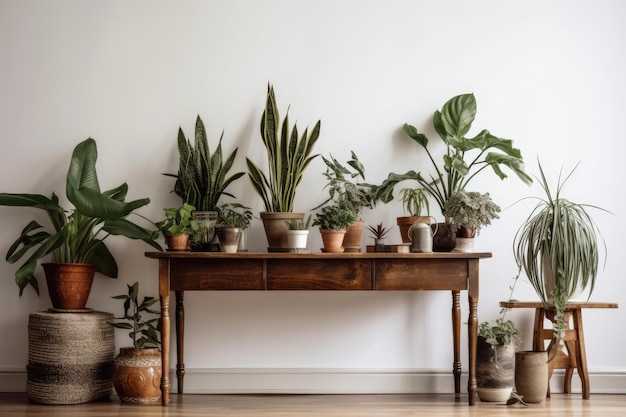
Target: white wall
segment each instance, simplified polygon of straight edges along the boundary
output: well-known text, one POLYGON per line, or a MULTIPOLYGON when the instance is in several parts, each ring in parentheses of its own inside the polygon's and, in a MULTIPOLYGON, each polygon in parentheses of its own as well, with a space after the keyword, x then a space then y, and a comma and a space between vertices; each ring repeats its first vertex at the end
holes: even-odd
MULTIPOLYGON (((268 81, 274 84, 279 108, 303 129, 322 119, 322 132, 316 151, 345 161, 353 149, 365 164, 369 182, 381 182, 389 172, 424 168, 417 146, 400 131, 406 121, 428 132, 433 142, 438 141, 431 128, 431 114, 453 95, 473 91, 479 103, 475 131, 486 127, 496 135, 513 139, 525 156, 529 173, 537 174, 536 158, 540 157, 553 183, 561 167, 567 170, 582 161, 565 191, 571 199, 608 208, 614 215, 596 213, 610 252, 593 299, 620 302, 622 310, 584 311, 588 360, 591 374, 626 374, 625 335, 621 330, 626 304, 624 276, 619 261, 623 244, 621 157, 626 149, 622 136, 626 64, 624 50, 626 4, 620 1, 380 1, 335 0, 301 1, 61 1, 5 0, 0 3, 0 141, 0 192, 63 193, 65 175, 73 146, 90 135, 98 141, 100 185, 109 189, 127 180, 131 198, 150 197, 153 202, 140 213, 158 221, 163 208, 179 204, 170 192, 173 182, 160 173, 177 171, 176 134, 180 125, 189 136, 197 113, 204 119, 213 144, 223 130, 226 151, 239 147, 236 171, 245 171, 245 155, 262 164, 265 157, 258 131, 268 81)), ((448 372, 452 365, 449 293, 284 293, 187 293, 186 366, 191 373, 217 369, 349 370, 358 373, 368 370, 448 372)), ((470 189, 489 192, 504 209, 500 219, 480 234, 476 249, 493 252, 494 257, 481 263, 480 321, 495 319, 516 271, 511 249, 513 235, 533 204, 529 202, 506 208, 524 196, 541 194, 538 184, 528 188, 513 176, 503 183, 489 172, 473 180, 470 189)), ((50 306, 43 278, 39 280, 44 293, 38 298, 29 288, 20 300, 12 277, 17 266, 1 262, 0 267, 0 378, 13 390, 9 375, 22 375, 27 361, 27 314, 50 306)), ((142 256, 148 246, 118 239, 113 246, 121 271, 118 281, 97 276, 88 307, 120 314, 121 307, 109 297, 124 292, 128 282, 140 281, 144 295, 157 295, 157 263, 142 256)), ((319 158, 307 170, 295 207, 306 212, 323 200, 324 166, 319 158)), ((0 207, 0 253, 4 253, 34 212, 0 207)), ((393 224, 402 207, 396 201, 365 213, 365 222, 393 224)), ((244 176, 231 190, 246 204, 260 212, 262 205, 244 176)), ((525 348, 531 345, 531 311, 510 312, 525 333, 525 348)), ((265 250, 266 242, 259 220, 251 228, 250 250, 265 250)), ((522 281, 514 294, 517 299, 535 299, 530 286, 522 281)), ((314 251, 322 245, 316 229, 308 243, 314 251)), ((116 345, 127 345, 126 335, 117 332, 116 345)), ((592 390, 613 389, 592 383, 592 390)), ((400 241, 396 229, 389 241, 400 241)), ((203 391, 201 382, 190 390, 203 391)))

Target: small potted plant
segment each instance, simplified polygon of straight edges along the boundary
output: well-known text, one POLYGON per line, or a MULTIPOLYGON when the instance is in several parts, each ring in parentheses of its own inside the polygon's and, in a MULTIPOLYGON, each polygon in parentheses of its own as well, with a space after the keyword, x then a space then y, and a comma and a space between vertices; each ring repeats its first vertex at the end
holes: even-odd
POLYGON ((384 239, 390 230, 390 229, 384 227, 382 223, 379 223, 375 228, 372 224, 367 226, 368 230, 372 233, 372 237, 374 240, 375 252, 383 252, 388 251, 384 243, 384 239))
POLYGON ((233 253, 237 251, 243 230, 247 229, 253 216, 250 208, 238 203, 227 203, 217 207, 218 215, 218 220, 216 229, 220 244, 220 248, 222 252, 233 253))
POLYGON ((411 240, 409 236, 409 230, 414 223, 419 221, 430 225, 430 207, 428 197, 423 188, 415 188, 405 187, 400 192, 402 205, 405 215, 397 217, 397 223, 403 243, 409 243, 411 240))
POLYGON ((356 215, 348 209, 343 208, 336 204, 332 204, 323 207, 321 211, 317 213, 313 225, 319 226, 320 231, 324 245, 323 252, 344 252, 343 239, 347 229, 356 219, 356 215))
POLYGON ((468 252, 473 250, 473 245, 474 239, 481 228, 490 224, 493 219, 499 218, 500 207, 492 200, 488 193, 482 194, 478 192, 469 192, 461 190, 453 192, 445 203, 446 222, 451 224, 456 233, 456 239, 457 245, 454 250, 462 252, 468 252))
POLYGON ((169 251, 182 251, 189 250, 189 245, 190 237, 200 232, 200 223, 192 218, 192 212, 196 209, 192 205, 185 203, 180 208, 169 208, 165 209, 165 214, 166 218, 161 222, 156 224, 162 232, 165 238, 169 251))
POLYGON ((116 328, 127 330, 133 343, 133 347, 121 347, 118 356, 114 359, 113 374, 113 384, 121 401, 136 404, 154 404, 159 402, 161 396, 160 383, 162 371, 161 360, 159 333, 157 329, 158 317, 149 319, 144 316, 148 314, 153 314, 158 316, 160 312, 150 309, 159 300, 153 297, 144 297, 143 301, 139 302, 139 285, 137 281, 132 285, 127 285, 128 289, 127 293, 111 297, 123 301, 124 315, 109 323, 116 328))
POLYGON ((312 219, 311 215, 307 215, 306 220, 294 219, 287 221, 287 245, 290 252, 301 252, 306 251, 310 224, 312 219))

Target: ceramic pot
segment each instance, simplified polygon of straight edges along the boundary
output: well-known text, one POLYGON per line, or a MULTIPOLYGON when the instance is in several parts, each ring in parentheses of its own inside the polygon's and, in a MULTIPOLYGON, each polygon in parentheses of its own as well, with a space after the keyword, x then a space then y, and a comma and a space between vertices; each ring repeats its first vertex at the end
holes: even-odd
POLYGON ((321 250, 322 252, 335 253, 343 253, 344 249, 342 245, 343 241, 346 231, 346 229, 332 230, 328 230, 320 229, 322 239, 324 246, 321 250))
POLYGON ((524 401, 530 403, 539 403, 545 400, 548 392, 548 352, 544 351, 521 351, 515 353, 515 384, 517 393, 521 396, 524 401))
POLYGON ((456 237, 455 232, 452 227, 450 223, 438 223, 437 225, 431 224, 433 232, 437 229, 437 233, 433 237, 433 252, 449 252, 453 250, 456 246, 456 237))
POLYGON ((238 248, 240 238, 242 229, 238 228, 224 227, 217 227, 216 232, 219 240, 220 250, 226 253, 236 253, 238 248))
POLYGON ((513 343, 505 345, 497 345, 494 347, 486 341, 484 337, 479 336, 477 343, 477 357, 476 368, 477 390, 478 395, 481 401, 494 402, 506 402, 510 397, 510 395, 515 385, 515 347, 513 343))
POLYGON ((114 359, 113 366, 113 384, 121 402, 146 405, 159 403, 161 396, 160 386, 162 372, 161 365, 161 352, 156 348, 135 349, 131 347, 120 348, 120 354, 114 359))
POLYGON ((91 289, 96 269, 96 266, 92 264, 70 264, 44 263, 42 266, 44 270, 50 298, 55 309, 72 310, 80 310, 85 308, 91 289))
POLYGON ((166 234, 166 242, 169 251, 185 251, 189 250, 189 246, 190 234, 188 233, 177 233, 173 234, 166 234))
POLYGON ((307 248, 307 244, 309 232, 309 230, 289 230, 286 232, 287 236, 287 244, 290 250, 298 251, 299 250, 303 250, 307 248))
POLYGON ((361 241, 364 224, 364 220, 356 220, 346 231, 343 241, 344 252, 352 253, 356 253, 361 252, 361 241))
POLYGON ((261 212, 260 216, 263 223, 268 243, 268 252, 288 252, 289 248, 287 244, 287 237, 286 232, 288 229, 287 222, 291 220, 304 220, 304 213, 282 212, 261 212))

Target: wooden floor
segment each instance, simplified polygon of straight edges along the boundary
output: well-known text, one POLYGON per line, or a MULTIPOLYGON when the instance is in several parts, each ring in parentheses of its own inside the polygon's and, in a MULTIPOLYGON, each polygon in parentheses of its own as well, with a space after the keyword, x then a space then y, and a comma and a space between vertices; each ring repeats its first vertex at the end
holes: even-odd
POLYGON ((502 404, 477 402, 475 406, 468 406, 465 394, 455 401, 454 395, 441 394, 389 395, 201 395, 195 394, 173 395, 170 407, 121 405, 115 396, 111 401, 76 405, 40 405, 27 402, 24 394, 0 394, 0 417, 106 417, 110 416, 139 417, 166 416, 183 417, 240 417, 263 416, 300 417, 307 416, 316 417, 325 416, 348 417, 449 416, 459 417, 464 416, 522 416, 543 417, 547 416, 570 417, 587 417, 592 416, 609 417, 626 416, 626 395, 608 395, 592 394, 591 400, 582 400, 579 394, 556 394, 541 404, 531 404, 527 407, 508 407, 502 404))

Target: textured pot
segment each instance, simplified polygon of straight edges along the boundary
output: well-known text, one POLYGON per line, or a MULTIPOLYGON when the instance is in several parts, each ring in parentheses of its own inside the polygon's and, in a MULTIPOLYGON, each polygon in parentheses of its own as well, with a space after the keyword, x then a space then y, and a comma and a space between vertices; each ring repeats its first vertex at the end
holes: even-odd
POLYGON ((96 269, 96 266, 92 264, 70 264, 44 263, 42 266, 44 270, 50 298, 55 309, 72 310, 80 310, 85 308, 91 289, 96 269))
POLYGON ((479 335, 477 343, 477 356, 476 369, 477 391, 479 397, 481 401, 504 402, 508 400, 515 385, 515 347, 513 343, 505 345, 496 345, 494 349, 483 337, 479 335))
POLYGON ((167 234, 165 238, 167 246, 169 251, 188 251, 189 249, 190 233, 176 233, 174 234, 167 234))
POLYGON ((268 243, 268 252, 288 252, 289 248, 287 244, 287 237, 286 232, 288 229, 287 222, 291 220, 304 220, 304 213, 282 212, 261 212, 260 216, 263 223, 268 243))
POLYGON ((227 253, 236 253, 238 248, 239 242, 241 235, 242 229, 238 228, 224 227, 217 227, 216 231, 219 241, 221 251, 227 253))
POLYGON ((470 252, 474 252, 474 250, 475 238, 470 238, 458 237, 457 235, 456 240, 456 245, 454 249, 453 248, 453 252, 461 252, 465 253, 470 252))
POLYGON ((161 352, 156 348, 135 349, 132 347, 120 348, 120 352, 113 362, 113 384, 119 397, 122 402, 135 404, 146 405, 156 404, 160 402, 161 394, 160 385, 162 372, 161 367, 161 352))
POLYGON ((525 402, 532 403, 538 403, 544 401, 547 395, 549 382, 548 377, 548 352, 544 351, 521 351, 515 353, 515 384, 517 393, 521 396, 525 402))
POLYGON ((355 253, 361 252, 361 241, 364 224, 364 220, 356 220, 346 231, 343 241, 344 252, 355 253))
POLYGON ((342 245, 343 241, 346 231, 346 229, 332 230, 328 230, 320 229, 320 231, 324 247, 322 248, 322 252, 335 253, 343 253, 344 249, 342 245))
POLYGON ((438 223, 436 227, 433 223, 431 227, 434 233, 435 229, 437 230, 433 237, 433 251, 438 252, 449 252, 453 250, 456 246, 456 237, 455 232, 452 227, 449 223, 438 223))

